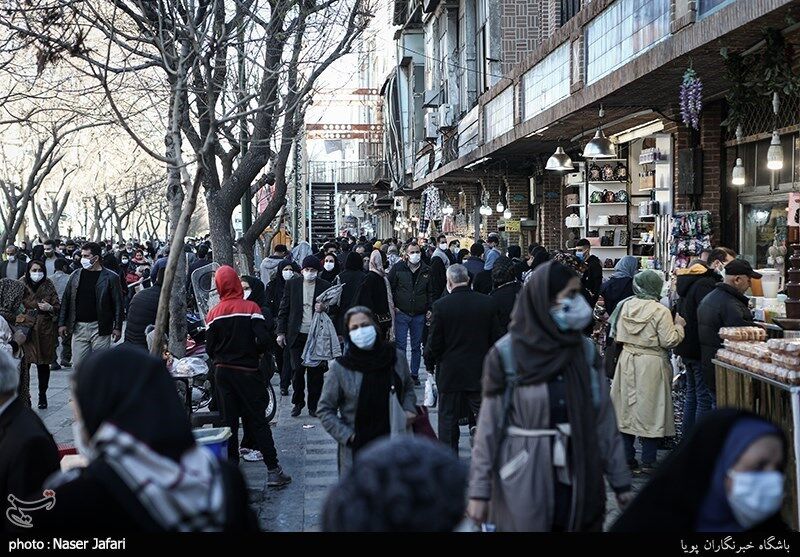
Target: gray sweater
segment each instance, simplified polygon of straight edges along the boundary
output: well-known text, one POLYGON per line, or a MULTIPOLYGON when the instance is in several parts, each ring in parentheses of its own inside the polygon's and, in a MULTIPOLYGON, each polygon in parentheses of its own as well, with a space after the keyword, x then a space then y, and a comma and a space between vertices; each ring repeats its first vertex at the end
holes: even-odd
MULTIPOLYGON (((352 451, 346 444, 354 432, 356 412, 358 407, 358 398, 364 373, 346 368, 334 360, 329 363, 329 369, 325 376, 322 394, 318 404, 317 414, 324 428, 339 443, 339 471, 341 476, 352 464, 352 451)), ((405 354, 398 350, 394 371, 402 382, 402 406, 406 411, 416 412, 416 395, 405 354)))

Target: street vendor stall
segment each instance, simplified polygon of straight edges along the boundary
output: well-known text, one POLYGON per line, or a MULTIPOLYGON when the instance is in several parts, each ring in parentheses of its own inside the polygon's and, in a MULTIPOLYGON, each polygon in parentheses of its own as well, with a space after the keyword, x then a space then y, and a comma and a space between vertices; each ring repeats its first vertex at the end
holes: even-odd
POLYGON ((719 331, 725 343, 714 361, 715 367, 717 404, 718 408, 733 407, 750 411, 772 422, 782 429, 787 438, 786 496, 784 501, 783 518, 795 529, 800 528, 800 517, 798 513, 798 501, 800 497, 800 472, 797 455, 800 451, 800 342, 783 339, 770 339, 765 341, 765 336, 754 339, 739 337, 748 333, 743 330, 756 328, 732 328, 719 331))

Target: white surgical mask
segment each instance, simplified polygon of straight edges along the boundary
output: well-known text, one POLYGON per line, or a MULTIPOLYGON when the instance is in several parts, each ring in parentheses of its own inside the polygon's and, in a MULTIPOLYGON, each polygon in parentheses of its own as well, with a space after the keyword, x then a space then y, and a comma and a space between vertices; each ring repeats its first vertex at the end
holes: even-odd
POLYGON ((550 313, 553 320, 562 332, 573 331, 581 331, 590 323, 593 315, 592 308, 581 294, 575 294, 550 309, 550 313))
POLYGON ((31 272, 30 275, 31 280, 36 283, 40 282, 44 277, 44 273, 42 272, 31 272))
POLYGON ((351 340, 355 346, 361 349, 371 349, 376 341, 377 335, 375 327, 371 325, 363 327, 350 331, 349 334, 351 340))
POLYGON ((324 265, 324 269, 329 272, 333 270, 335 265, 333 262, 326 262, 324 265))
POLYGON ((83 268, 88 270, 92 267, 92 263, 90 258, 81 258, 81 264, 83 268))
POLYGON ((317 271, 309 270, 303 270, 302 273, 305 280, 310 282, 315 280, 317 276, 317 271))
POLYGON ((447 249, 447 244, 445 243, 441 243, 440 242, 439 247, 442 251, 446 251, 447 249))
POLYGON ((8 256, 8 261, 13 262, 15 262, 17 260, 17 256, 15 255, 12 255, 8 256))
POLYGON ((421 254, 419 253, 411 253, 413 254, 409 254, 409 262, 415 265, 419 264, 421 258, 421 254))
POLYGON ((122 258, 121 262, 123 263, 121 264, 128 264, 129 260, 128 258, 122 258))
POLYGON ((243 291, 243 299, 249 299, 252 293, 252 290, 250 289, 243 291))
POLYGON ((71 426, 74 440, 75 447, 80 455, 83 456, 90 461, 95 457, 95 450, 85 442, 83 428, 80 422, 74 420, 71 426))
POLYGON ((731 492, 726 497, 736 520, 743 528, 748 529, 761 523, 780 510, 783 497, 784 475, 779 471, 759 472, 754 471, 746 472, 729 471, 728 476, 732 482, 731 492))
POLYGON ((455 255, 457 255, 460 250, 460 248, 459 246, 455 246, 450 248, 452 253, 455 255))
POLYGON ((294 275, 293 271, 289 269, 284 269, 282 272, 282 276, 286 282, 287 281, 290 280, 294 275))

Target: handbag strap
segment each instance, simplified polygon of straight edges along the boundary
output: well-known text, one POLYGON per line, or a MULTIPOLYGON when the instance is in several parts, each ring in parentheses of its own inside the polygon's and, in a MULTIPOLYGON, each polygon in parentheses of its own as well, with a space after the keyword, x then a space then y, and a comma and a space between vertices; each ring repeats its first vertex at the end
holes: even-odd
MULTIPOLYGON (((502 402, 502 417, 500 427, 497 433, 497 443, 495 448, 494 463, 499 461, 501 447, 507 433, 512 405, 513 394, 517 384, 517 370, 511 342, 511 336, 507 334, 498 341, 495 345, 499 353, 504 373, 505 384, 502 402)), ((497 472, 497 466, 494 467, 497 472)))

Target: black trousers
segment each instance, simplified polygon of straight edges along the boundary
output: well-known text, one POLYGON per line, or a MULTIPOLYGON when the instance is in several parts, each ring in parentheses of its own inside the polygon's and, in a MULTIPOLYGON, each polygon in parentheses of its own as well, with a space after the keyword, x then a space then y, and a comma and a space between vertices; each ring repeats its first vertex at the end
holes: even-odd
POLYGON ((292 380, 293 393, 292 394, 292 401, 293 405, 303 407, 305 406, 306 374, 308 385, 308 407, 310 411, 316 411, 319 400, 321 396, 326 368, 325 364, 315 367, 307 367, 302 365, 302 353, 309 335, 299 333, 291 349, 291 361, 294 366, 292 380))
POLYGON ((292 369, 289 358, 289 350, 280 347, 276 345, 275 352, 275 359, 280 379, 280 389, 288 389, 292 381, 292 369))
POLYGON ((266 419, 267 393, 263 375, 258 371, 251 372, 217 366, 216 371, 217 390, 224 424, 231 428, 232 436, 228 444, 228 459, 236 464, 239 460, 238 426, 241 417, 245 426, 250 429, 248 433, 254 442, 254 447, 261 452, 268 469, 275 469, 278 465, 277 453, 269 424, 266 419))
POLYGON ((481 393, 478 391, 462 391, 458 392, 439 392, 438 433, 439 440, 448 445, 458 454, 459 439, 460 435, 458 423, 459 419, 463 416, 463 410, 465 405, 469 407, 470 413, 476 419, 480 409, 481 399, 481 393))

